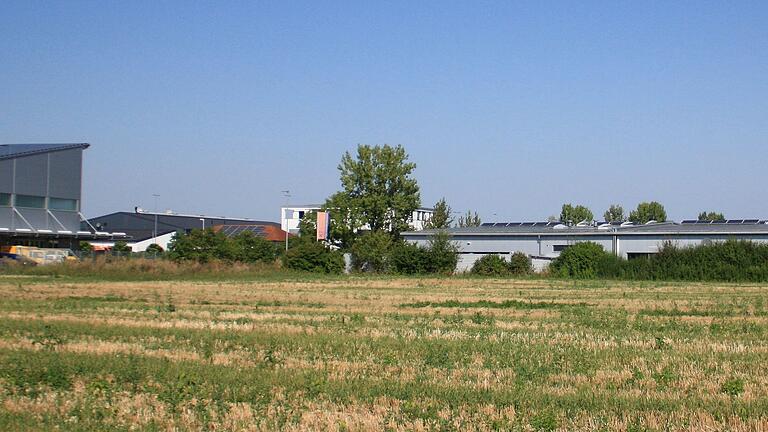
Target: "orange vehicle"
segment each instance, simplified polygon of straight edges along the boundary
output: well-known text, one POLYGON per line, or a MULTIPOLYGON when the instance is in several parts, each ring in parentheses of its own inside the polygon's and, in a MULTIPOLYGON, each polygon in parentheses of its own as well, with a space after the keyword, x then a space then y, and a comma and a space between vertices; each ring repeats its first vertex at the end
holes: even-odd
POLYGON ((78 259, 70 249, 46 248, 42 248, 27 246, 10 246, 0 248, 0 251, 9 255, 32 261, 36 264, 41 265, 60 263, 68 261, 77 261, 78 259))

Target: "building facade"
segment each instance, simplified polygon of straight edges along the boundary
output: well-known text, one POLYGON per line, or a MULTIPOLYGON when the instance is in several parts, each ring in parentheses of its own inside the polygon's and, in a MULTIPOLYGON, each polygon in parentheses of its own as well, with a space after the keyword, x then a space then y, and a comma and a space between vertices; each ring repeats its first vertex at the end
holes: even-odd
POLYGON ((0 246, 21 245, 71 248, 81 240, 115 236, 107 233, 97 233, 91 229, 81 229, 82 177, 82 152, 90 145, 85 143, 70 144, 12 144, 0 145, 0 246))
MULTIPOLYGON (((588 241, 601 245, 603 249, 625 259, 632 259, 657 253, 667 241, 681 247, 694 246, 709 242, 725 241, 730 239, 768 242, 768 222, 754 219, 750 220, 731 220, 720 223, 700 223, 696 221, 670 222, 635 225, 628 223, 567 226, 554 222, 537 222, 493 223, 471 228, 453 228, 448 231, 459 248, 459 260, 456 271, 462 272, 470 270, 475 261, 486 255, 495 254, 507 257, 516 252, 521 252, 531 257, 535 268, 541 270, 564 250, 575 243, 588 241)), ((435 230, 401 233, 406 240, 425 246, 435 230)))
MULTIPOLYGON (((318 204, 308 204, 306 205, 292 205, 281 207, 281 229, 292 234, 298 234, 299 230, 299 225, 302 219, 309 213, 321 210, 322 206, 318 204)), ((411 229, 418 231, 423 230, 427 221, 430 220, 434 212, 434 209, 428 208, 418 208, 413 213, 408 222, 411 229)), ((367 229, 364 225, 363 230, 367 229)))

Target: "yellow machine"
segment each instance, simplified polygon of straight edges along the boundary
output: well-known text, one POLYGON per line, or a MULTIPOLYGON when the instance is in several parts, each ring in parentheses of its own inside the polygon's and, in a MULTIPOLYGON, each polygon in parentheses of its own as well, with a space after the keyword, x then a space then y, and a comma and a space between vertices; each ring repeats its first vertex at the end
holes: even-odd
POLYGON ((0 249, 3 253, 29 260, 34 262, 39 265, 44 265, 49 264, 60 263, 68 261, 77 261, 77 258, 70 249, 45 248, 41 248, 26 246, 9 246, 0 249))

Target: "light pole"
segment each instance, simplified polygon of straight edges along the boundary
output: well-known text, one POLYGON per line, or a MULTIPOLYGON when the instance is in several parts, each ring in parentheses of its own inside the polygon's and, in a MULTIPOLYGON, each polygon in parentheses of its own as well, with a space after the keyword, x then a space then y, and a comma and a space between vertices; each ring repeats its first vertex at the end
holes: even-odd
POLYGON ((157 240, 157 234, 158 216, 157 212, 158 198, 161 196, 158 194, 153 194, 154 200, 154 223, 153 236, 153 240, 156 244, 157 240))
MULTIPOLYGON (((290 191, 291 190, 284 190, 280 192, 282 192, 284 197, 285 197, 285 204, 287 208, 288 204, 288 203, 291 196, 290 191)), ((285 229, 285 250, 287 253, 288 249, 288 231, 289 233, 288 227, 287 220, 286 220, 285 229)), ((284 211, 283 209, 281 216, 281 220, 286 218, 285 217, 284 211)))
POLYGON ((198 219, 202 222, 202 229, 204 232, 205 228, 205 219, 203 218, 198 219))

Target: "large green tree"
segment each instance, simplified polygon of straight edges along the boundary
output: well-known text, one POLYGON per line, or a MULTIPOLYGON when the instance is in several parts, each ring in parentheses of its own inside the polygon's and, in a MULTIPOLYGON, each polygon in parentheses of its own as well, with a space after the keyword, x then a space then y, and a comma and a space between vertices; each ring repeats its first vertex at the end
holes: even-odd
POLYGON ((441 198, 434 206, 434 211, 431 218, 425 223, 425 229, 445 229, 450 228, 454 221, 451 215, 452 211, 451 207, 447 203, 445 198, 441 198))
POLYGON ((342 190, 329 197, 324 207, 331 212, 331 236, 344 246, 349 246, 350 234, 366 225, 372 231, 387 231, 395 238, 400 232, 409 229, 409 219, 420 204, 420 194, 417 182, 412 175, 416 165, 408 160, 408 155, 402 146, 381 146, 359 145, 355 156, 346 151, 339 166, 342 190))
POLYGON ((609 208, 604 214, 604 218, 606 222, 612 223, 619 222, 625 222, 627 219, 624 210, 622 206, 617 204, 612 204, 609 208))
POLYGON ((630 212, 629 219, 632 222, 638 224, 643 224, 650 221, 663 222, 667 220, 667 215, 663 205, 655 201, 650 202, 643 202, 637 205, 637 209, 630 212))
POLYGON ((698 220, 701 221, 724 221, 726 220, 725 216, 721 213, 713 212, 709 212, 703 211, 705 212, 701 212, 698 216, 698 220))
POLYGON ((560 217, 560 222, 573 225, 585 221, 592 222, 594 218, 592 211, 588 208, 586 206, 580 205, 573 206, 572 204, 568 203, 562 206, 560 217))

